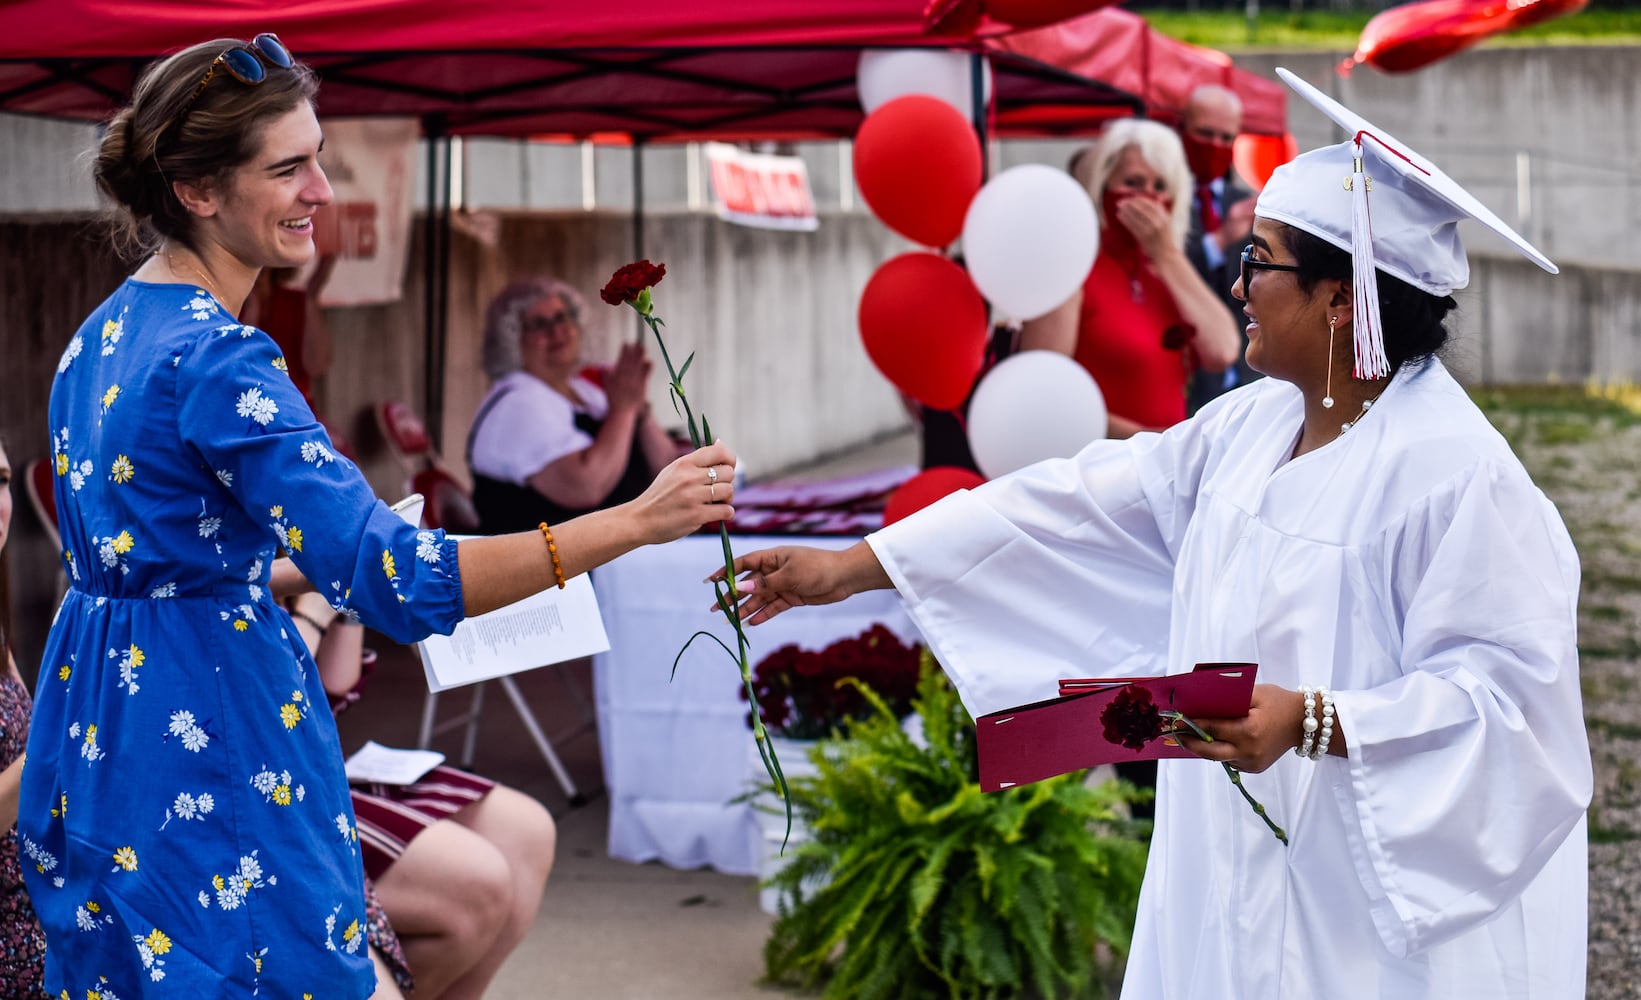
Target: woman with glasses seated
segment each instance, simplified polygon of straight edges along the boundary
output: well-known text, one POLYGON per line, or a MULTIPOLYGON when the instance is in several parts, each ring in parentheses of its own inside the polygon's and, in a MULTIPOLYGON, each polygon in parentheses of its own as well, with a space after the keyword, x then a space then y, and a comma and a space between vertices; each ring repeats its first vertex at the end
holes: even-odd
POLYGON ((360 844, 336 730, 316 666, 279 598, 315 585, 328 602, 399 642, 411 642, 549 587, 641 545, 669 540, 728 517, 734 453, 719 444, 677 460, 632 504, 506 536, 460 540, 404 523, 336 449, 289 376, 277 343, 237 318, 262 268, 302 267, 314 257, 313 214, 333 198, 318 156, 323 137, 315 111, 317 80, 272 35, 200 44, 154 63, 100 137, 92 175, 110 204, 117 238, 141 263, 65 342, 48 405, 59 520, 71 584, 48 637, 23 771, 18 830, 28 890, 48 939, 44 985, 49 996, 316 997, 354 999, 398 992, 370 960, 360 844), (277 550, 288 550, 298 573, 273 569, 277 550))
POLYGON ((1221 372, 1236 362, 1241 348, 1236 318, 1196 269, 1184 251, 1192 204, 1191 175, 1178 134, 1160 123, 1127 118, 1109 124, 1095 145, 1073 159, 1072 172, 1093 197, 1101 227, 1098 255, 1084 285, 1055 311, 1023 324, 1020 349, 1051 349, 1075 358, 1094 378, 1107 402, 1110 438, 1126 438, 1138 431, 1163 429, 1186 418, 1186 393, 1194 371, 1221 372))
POLYGON ((602 388, 582 376, 584 300, 571 287, 556 279, 541 277, 514 281, 493 300, 487 311, 484 339, 484 367, 493 384, 475 415, 467 456, 474 478, 474 501, 484 534, 526 529, 542 520, 553 522, 629 500, 639 495, 681 450, 652 417, 646 390, 652 367, 641 343, 624 343, 613 366, 604 374, 602 388))

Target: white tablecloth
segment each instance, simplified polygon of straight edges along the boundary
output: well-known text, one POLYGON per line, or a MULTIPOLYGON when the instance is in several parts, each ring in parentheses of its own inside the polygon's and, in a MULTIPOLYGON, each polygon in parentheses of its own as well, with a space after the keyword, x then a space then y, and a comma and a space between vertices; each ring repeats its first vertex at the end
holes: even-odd
MULTIPOLYGON (((667 545, 642 548, 594 572, 594 583, 612 650, 595 658, 595 680, 601 751, 610 806, 609 854, 635 863, 657 859, 676 868, 712 867, 733 874, 755 874, 759 839, 749 806, 729 802, 746 790, 756 759, 735 661, 709 638, 697 639, 679 664, 676 678, 668 683, 673 661, 683 643, 697 630, 709 629, 734 649, 733 629, 707 610, 714 596, 702 579, 723 561, 718 536, 696 535, 667 545)), ((910 642, 918 636, 893 590, 862 594, 836 605, 792 610, 749 631, 752 664, 788 642, 816 650, 838 639, 854 637, 879 621, 910 642)), ((737 554, 791 542, 842 549, 859 539, 733 536, 737 554)))

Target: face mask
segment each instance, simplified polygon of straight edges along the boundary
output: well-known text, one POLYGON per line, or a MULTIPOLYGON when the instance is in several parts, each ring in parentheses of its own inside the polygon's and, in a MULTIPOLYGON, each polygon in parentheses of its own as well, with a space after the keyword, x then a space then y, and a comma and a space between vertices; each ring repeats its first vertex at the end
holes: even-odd
POLYGON ((1102 234, 1102 252, 1108 251, 1117 257, 1128 258, 1138 255, 1141 251, 1138 242, 1130 231, 1118 220, 1117 207, 1123 202, 1132 198, 1144 198, 1155 202, 1168 210, 1172 210, 1172 199, 1151 192, 1109 188, 1102 194, 1102 212, 1105 225, 1102 234))
POLYGON ((1194 178, 1200 183, 1207 183, 1224 176, 1230 168, 1233 157, 1233 145, 1203 140, 1186 132, 1182 132, 1181 137, 1188 165, 1194 178))

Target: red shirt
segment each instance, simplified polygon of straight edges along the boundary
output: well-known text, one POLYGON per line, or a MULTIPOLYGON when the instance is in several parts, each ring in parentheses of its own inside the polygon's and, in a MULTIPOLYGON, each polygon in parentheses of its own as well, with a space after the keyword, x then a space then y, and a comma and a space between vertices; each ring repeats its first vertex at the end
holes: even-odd
POLYGON ((1106 252, 1103 246, 1084 285, 1074 358, 1092 375, 1102 392, 1109 412, 1154 429, 1178 423, 1186 417, 1186 391, 1192 367, 1188 351, 1164 347, 1164 336, 1173 330, 1169 340, 1186 340, 1195 331, 1186 326, 1166 285, 1141 262, 1130 263, 1106 252))

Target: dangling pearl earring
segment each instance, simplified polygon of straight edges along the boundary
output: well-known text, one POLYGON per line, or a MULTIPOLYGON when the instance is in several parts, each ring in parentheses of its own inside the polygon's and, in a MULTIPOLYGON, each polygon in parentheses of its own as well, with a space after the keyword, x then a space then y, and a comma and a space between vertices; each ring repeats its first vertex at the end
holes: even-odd
POLYGON ((1337 320, 1337 316, 1329 316, 1329 342, 1327 376, 1325 395, 1322 401, 1323 407, 1331 409, 1334 405, 1334 401, 1331 395, 1331 379, 1333 346, 1337 320))

